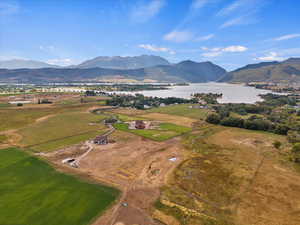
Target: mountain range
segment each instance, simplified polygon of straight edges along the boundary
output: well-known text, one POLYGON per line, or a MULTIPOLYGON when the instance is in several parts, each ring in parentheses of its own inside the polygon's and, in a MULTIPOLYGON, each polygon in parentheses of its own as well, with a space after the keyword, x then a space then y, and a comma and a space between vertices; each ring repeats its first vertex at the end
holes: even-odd
POLYGON ((300 82, 300 58, 291 58, 281 62, 276 61, 270 62, 264 62, 256 64, 251 64, 233 71, 228 73, 219 80, 219 82, 234 82, 238 83, 257 82, 296 82, 296 83, 300 82))
POLYGON ((11 59, 13 60, 8 60, 0 61, 0 68, 9 69, 18 69, 25 68, 30 69, 47 68, 55 68, 59 67, 59 66, 48 64, 44 62, 32 60, 20 59, 11 59))
POLYGON ((226 72, 224 69, 210 62, 205 62, 199 63, 191 61, 184 61, 178 64, 162 65, 137 69, 121 69, 101 68, 97 67, 93 68, 51 68, 29 69, 16 69, 12 70, 4 69, 0 69, 0 82, 13 82, 34 83, 57 82, 69 82, 82 81, 98 82, 110 80, 130 80, 143 81, 147 80, 159 82, 205 82, 214 81, 221 78, 226 72))
POLYGON ((77 66, 73 66, 73 67, 78 68, 93 68, 97 67, 101 68, 118 69, 137 69, 151 67, 159 65, 170 65, 170 63, 165 59, 161 57, 152 55, 142 55, 140 56, 124 56, 126 57, 116 56, 111 57, 103 56, 97 57, 93 59, 85 61, 77 66))
POLYGON ((88 81, 93 82, 127 80, 165 82, 208 82, 212 81, 241 83, 254 82, 300 82, 300 58, 293 58, 280 62, 276 61, 270 62, 263 62, 255 64, 250 64, 230 72, 211 62, 196 62, 189 60, 183 61, 176 64, 172 64, 162 57, 150 55, 141 55, 143 56, 125 57, 118 56, 110 57, 101 56, 84 62, 80 64, 67 67, 61 67, 37 61, 29 60, 20 60, 0 61, 0 82, 22 82, 26 83, 69 82, 84 82, 88 81))

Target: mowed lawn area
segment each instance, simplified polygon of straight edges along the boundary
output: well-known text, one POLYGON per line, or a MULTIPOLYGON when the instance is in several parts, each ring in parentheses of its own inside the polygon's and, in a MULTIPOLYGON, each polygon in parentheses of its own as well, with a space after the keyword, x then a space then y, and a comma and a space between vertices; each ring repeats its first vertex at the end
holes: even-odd
POLYGON ((117 199, 119 191, 109 187, 88 183, 71 176, 60 173, 45 162, 29 155, 23 151, 11 148, 11 149, 0 150, 0 225, 88 225, 117 199))
POLYGON ((115 128, 119 130, 132 133, 156 141, 163 141, 167 140, 176 136, 179 136, 192 130, 191 128, 177 125, 169 123, 162 123, 159 125, 159 129, 152 130, 152 129, 147 130, 131 129, 128 128, 128 124, 124 123, 119 123, 114 125, 115 128))
POLYGON ((34 151, 45 152, 54 150, 70 145, 76 144, 94 137, 105 132, 107 129, 101 121, 106 117, 103 115, 96 115, 91 113, 85 112, 71 112, 67 113, 63 113, 52 116, 45 120, 25 127, 19 130, 18 133, 22 136, 21 145, 29 148, 34 151))
POLYGON ((187 117, 195 119, 205 119, 209 112, 209 110, 205 109, 188 108, 193 105, 189 104, 179 104, 177 105, 173 105, 162 107, 155 108, 145 111, 147 112, 156 113, 160 113, 174 115, 187 117))

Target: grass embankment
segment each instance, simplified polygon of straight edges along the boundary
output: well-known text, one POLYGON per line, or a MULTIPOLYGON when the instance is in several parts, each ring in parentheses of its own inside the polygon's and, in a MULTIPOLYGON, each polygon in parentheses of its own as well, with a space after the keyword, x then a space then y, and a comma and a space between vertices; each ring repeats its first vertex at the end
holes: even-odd
POLYGON ((174 115, 187 117, 195 119, 205 119, 209 112, 209 110, 205 109, 188 108, 191 106, 194 106, 190 104, 180 104, 178 105, 174 105, 156 108, 151 109, 146 111, 147 112, 160 113, 174 115))
POLYGON ((173 124, 169 123, 162 123, 160 124, 158 129, 148 130, 130 129, 128 128, 128 124, 123 123, 119 123, 114 125, 116 129, 123 131, 128 132, 156 141, 164 141, 176 136, 178 136, 188 132, 192 130, 191 128, 186 127, 173 124))
POLYGON ((0 210, 1 214, 0 219, 0 224, 7 225, 19 225, 23 224, 38 225, 85 225, 89 224, 101 213, 115 201, 119 194, 118 190, 108 187, 84 182, 74 177, 57 172, 53 168, 43 161, 17 149, 0 150, 0 210))
POLYGON ((86 140, 100 134, 105 132, 107 128, 101 122, 106 116, 82 112, 73 112, 71 113, 66 113, 58 114, 45 120, 31 125, 19 130, 19 133, 23 136, 21 144, 35 151, 40 151, 45 152, 54 150, 70 145, 76 144, 86 140))

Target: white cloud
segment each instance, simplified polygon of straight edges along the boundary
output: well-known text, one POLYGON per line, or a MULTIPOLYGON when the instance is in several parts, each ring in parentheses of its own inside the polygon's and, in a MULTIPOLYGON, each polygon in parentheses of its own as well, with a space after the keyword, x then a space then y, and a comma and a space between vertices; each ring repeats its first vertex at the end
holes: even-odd
POLYGON ((164 47, 158 47, 154 45, 148 44, 140 44, 138 47, 151 51, 156 52, 166 52, 170 54, 176 54, 175 51, 172 50, 168 48, 164 47))
POLYGON ((236 45, 238 46, 230 46, 225 48, 224 47, 222 51, 227 52, 243 52, 248 50, 248 49, 247 47, 236 45))
POLYGON ((191 8, 196 9, 198 9, 203 7, 211 0, 194 0, 192 3, 191 8))
POLYGON ((0 16, 4 16, 16 14, 20 11, 20 6, 15 2, 5 1, 1 1, 0 4, 0 16))
POLYGON ((236 45, 232 45, 234 46, 222 47, 224 48, 218 47, 212 48, 202 47, 201 49, 206 52, 201 54, 203 55, 201 56, 208 57, 216 57, 221 55, 225 53, 233 53, 244 52, 248 50, 248 48, 244 46, 236 45))
POLYGON ((165 6, 166 2, 165 0, 151 0, 150 2, 146 3, 141 3, 135 7, 133 11, 131 13, 131 18, 134 22, 138 22, 138 23, 142 22, 146 22, 158 14, 163 7, 165 6))
POLYGON ((281 61, 285 59, 285 58, 279 55, 278 53, 274 52, 270 52, 264 56, 256 58, 255 59, 255 60, 262 61, 281 61))
POLYGON ((212 51, 213 52, 207 52, 202 54, 202 56, 207 57, 216 57, 222 55, 222 54, 221 50, 220 52, 216 52, 212 51))
POLYGON ((268 1, 266 0, 237 0, 232 3, 219 11, 216 15, 218 16, 227 17, 233 15, 236 17, 232 17, 226 20, 220 27, 221 28, 225 28, 237 25, 246 25, 250 24, 255 23, 259 20, 257 16, 260 10, 265 6, 268 1))
POLYGON ((233 11, 240 10, 245 7, 247 7, 247 5, 251 4, 251 1, 253 2, 253 0, 237 0, 238 1, 234 1, 233 3, 222 9, 217 13, 217 16, 223 16, 231 14, 233 11))
POLYGON ((68 58, 63 59, 59 58, 57 59, 52 59, 45 61, 49 64, 53 65, 66 66, 67 66, 71 65, 75 63, 72 59, 68 58))
POLYGON ((245 15, 231 19, 228 20, 223 23, 220 27, 221 29, 233 26, 240 25, 246 25, 255 23, 259 20, 255 17, 251 17, 253 16, 250 14, 249 15, 245 15))
POLYGON ((203 36, 198 36, 194 33, 186 30, 175 30, 171 32, 165 35, 164 35, 163 39, 167 41, 169 41, 179 43, 190 41, 206 41, 211 39, 215 37, 215 35, 214 34, 210 34, 203 36))
POLYGON ((208 34, 210 35, 202 36, 197 38, 196 41, 204 41, 209 40, 215 37, 215 35, 213 34, 208 34))
POLYGON ((193 0, 192 4, 191 5, 191 9, 196 10, 200 9, 209 4, 214 3, 216 3, 220 0, 193 0))
POLYGON ((274 39, 276 41, 280 41, 287 40, 291 39, 298 38, 300 37, 300 34, 290 34, 282 36, 281 36, 274 39))
POLYGON ((175 30, 169 33, 164 36, 164 40, 175 42, 179 43, 189 41, 194 38, 194 34, 188 31, 181 31, 175 30))
POLYGON ((48 46, 39 46, 39 48, 41 51, 50 52, 54 52, 56 48, 54 46, 50 45, 48 46))

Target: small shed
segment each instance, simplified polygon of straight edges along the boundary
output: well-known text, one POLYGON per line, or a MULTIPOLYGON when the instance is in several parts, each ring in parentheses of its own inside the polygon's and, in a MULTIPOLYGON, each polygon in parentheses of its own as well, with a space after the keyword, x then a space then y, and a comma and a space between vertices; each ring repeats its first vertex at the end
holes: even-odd
POLYGON ((145 125, 144 121, 140 120, 136 120, 138 121, 135 121, 135 128, 138 129, 145 129, 146 127, 146 123, 145 125))
POLYGON ((104 145, 108 144, 108 140, 107 136, 97 136, 94 140, 94 144, 103 145, 104 145))

